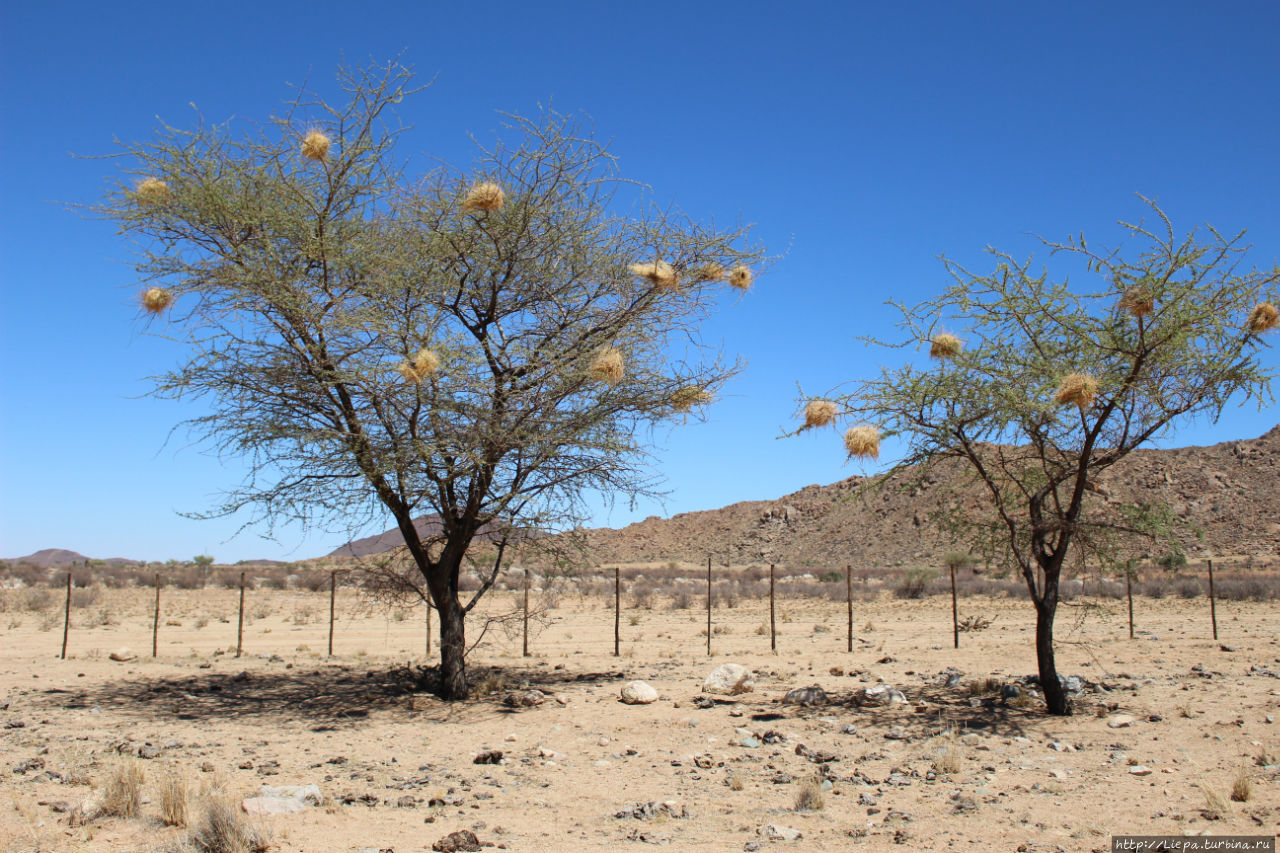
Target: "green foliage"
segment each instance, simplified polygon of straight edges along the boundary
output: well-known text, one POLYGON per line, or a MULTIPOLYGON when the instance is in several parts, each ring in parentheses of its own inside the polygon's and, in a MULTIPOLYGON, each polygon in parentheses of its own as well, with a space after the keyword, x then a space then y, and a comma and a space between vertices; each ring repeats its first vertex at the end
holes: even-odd
POLYGON ((1155 560, 1156 565, 1171 573, 1175 573, 1186 567, 1188 561, 1186 555, 1180 552, 1175 551, 1164 554, 1155 560))
POLYGON ((845 574, 838 570, 830 570, 821 574, 818 578, 821 582, 828 583, 840 582, 845 580, 845 574))
POLYGON ((944 554, 943 559, 943 564, 951 569, 959 570, 967 567, 973 564, 975 560, 974 556, 966 551, 949 551, 944 554))
POLYGON ((928 585, 938 578, 939 574, 938 570, 932 567, 912 567, 905 571, 896 592, 899 597, 906 599, 919 599, 925 595, 928 585))

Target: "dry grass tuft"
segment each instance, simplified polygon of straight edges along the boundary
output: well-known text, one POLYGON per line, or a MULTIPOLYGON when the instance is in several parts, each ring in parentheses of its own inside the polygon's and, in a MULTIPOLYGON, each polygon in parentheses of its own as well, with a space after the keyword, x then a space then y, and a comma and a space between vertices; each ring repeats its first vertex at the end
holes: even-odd
POLYGON ((718 263, 711 262, 694 269, 691 275, 692 279, 696 282, 715 282, 724 281, 729 276, 729 272, 722 265, 718 263))
POLYGON ((139 299, 145 311, 152 314, 161 314, 171 306, 175 298, 171 291, 161 287, 151 287, 142 292, 139 299))
POLYGON ((801 782, 796 791, 794 805, 794 811, 818 811, 824 808, 825 802, 820 781, 815 777, 801 782))
POLYGON ((1205 798, 1205 816, 1210 819, 1218 819, 1230 815, 1231 811, 1230 805, 1220 792, 1206 781, 1202 781, 1199 786, 1205 798))
POLYGON ((734 791, 742 791, 745 787, 745 782, 743 776, 737 771, 731 772, 726 781, 728 787, 734 791))
POLYGON ((467 211, 479 211, 492 212, 501 209, 505 203, 505 193, 501 186, 493 182, 484 182, 476 184, 469 189, 462 203, 462 208, 467 211))
POLYGON ((438 371, 441 361, 438 355, 428 348, 422 348, 413 357, 400 363, 395 369, 406 381, 415 384, 420 384, 438 371))
POLYGON ((1258 334, 1274 329, 1280 324, 1280 309, 1269 303, 1264 302, 1257 305, 1251 312, 1247 321, 1248 330, 1253 333, 1258 334))
POLYGON ((827 426, 834 422, 838 414, 839 409, 836 403, 825 400, 811 400, 804 409, 805 421, 804 428, 827 426))
POLYGON ((305 135, 301 149, 302 155, 308 159, 319 162, 325 160, 329 151, 331 144, 330 138, 322 132, 314 130, 305 135))
POLYGON ((947 333, 939 333, 931 339, 930 356, 937 359, 947 359, 955 357, 962 349, 962 341, 957 336, 947 333))
POLYGON ((1238 771, 1233 780, 1230 796, 1231 800, 1238 802, 1247 802, 1251 800, 1253 795, 1253 786, 1251 776, 1247 768, 1242 766, 1238 771))
POLYGON ((675 390, 670 399, 671 404, 676 411, 688 412, 695 406, 706 405, 712 401, 712 395, 704 389, 692 386, 675 390))
POLYGON ((1091 406, 1097 394, 1098 388, 1097 380, 1088 374, 1074 373, 1068 375, 1063 378, 1056 392, 1055 397, 1056 402, 1063 405, 1074 403, 1083 411, 1091 406))
POLYGON ((744 265, 736 265, 730 272, 728 278, 728 282, 730 286, 743 291, 748 290, 751 286, 754 276, 750 269, 744 265))
POLYGON ((625 372, 623 355, 619 350, 613 347, 602 347, 595 355, 590 365, 590 372, 592 376, 611 385, 616 384, 622 380, 625 372))
POLYGON ((961 772, 963 761, 962 750, 954 731, 947 733, 938 754, 933 763, 933 768, 938 775, 951 775, 961 772))
POLYGON ((125 759, 114 767, 103 788, 101 810, 104 815, 132 818, 137 816, 141 805, 143 784, 145 780, 145 771, 136 759, 125 759))
POLYGON ((184 774, 175 767, 162 776, 159 785, 159 802, 163 823, 169 826, 186 827, 188 820, 188 785, 184 774))
POLYGON ((872 426, 858 426, 850 429, 844 434, 844 446, 850 456, 870 458, 878 457, 880 438, 878 431, 872 426))
POLYGON ((134 198, 141 204, 149 206, 161 205, 167 202, 173 197, 168 185, 164 180, 153 177, 147 177, 138 182, 134 191, 134 198))
POLYGON ((220 797, 216 797, 208 803, 201 824, 190 840, 199 853, 265 853, 270 847, 264 836, 248 823, 239 810, 231 801, 220 797))
POLYGON ((1141 318, 1152 312, 1154 308, 1154 298, 1150 291, 1144 288, 1135 286, 1124 291, 1118 303, 1120 308, 1136 318, 1141 318))
POLYGON ((645 279, 658 289, 673 290, 678 287, 678 277, 673 267, 664 260, 655 260, 651 262, 634 263, 630 267, 630 271, 638 277, 645 279))

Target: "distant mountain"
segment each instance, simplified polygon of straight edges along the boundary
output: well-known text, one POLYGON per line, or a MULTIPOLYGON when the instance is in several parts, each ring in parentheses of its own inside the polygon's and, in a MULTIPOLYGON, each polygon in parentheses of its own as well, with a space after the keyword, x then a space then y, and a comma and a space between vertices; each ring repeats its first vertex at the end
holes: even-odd
MULTIPOLYGON (((43 568, 58 567, 68 567, 78 564, 82 564, 90 558, 78 552, 64 549, 43 549, 27 556, 7 559, 11 563, 23 563, 43 568)), ((120 565, 139 565, 141 561, 124 558, 117 557, 100 560, 104 563, 120 565)))
MULTIPOLYGON (((402 536, 398 527, 376 535, 354 540, 330 552, 326 557, 357 558, 388 552, 404 544, 402 536)), ((438 515, 430 515, 415 520, 415 527, 420 535, 431 536, 440 532, 441 524, 438 515)))

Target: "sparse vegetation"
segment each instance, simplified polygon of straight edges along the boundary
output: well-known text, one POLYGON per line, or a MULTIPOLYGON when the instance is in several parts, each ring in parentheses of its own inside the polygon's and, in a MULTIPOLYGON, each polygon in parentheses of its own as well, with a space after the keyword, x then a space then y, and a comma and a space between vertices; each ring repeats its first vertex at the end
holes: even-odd
POLYGON ((142 800, 142 791, 145 780, 145 772, 140 762, 131 758, 126 758, 119 761, 110 771, 102 788, 101 811, 105 815, 127 818, 132 818, 138 816, 142 800))
POLYGON ((794 800, 794 811, 817 811, 824 809, 825 801, 820 778, 812 777, 800 782, 797 787, 794 800))

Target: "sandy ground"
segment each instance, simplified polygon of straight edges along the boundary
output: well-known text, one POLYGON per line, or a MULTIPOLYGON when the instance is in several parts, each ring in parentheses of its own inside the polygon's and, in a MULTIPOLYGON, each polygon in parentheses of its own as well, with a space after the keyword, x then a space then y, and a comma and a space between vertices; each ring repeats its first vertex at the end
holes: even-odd
MULTIPOLYGON (((1219 606, 1220 641, 1212 641, 1206 600, 1137 600, 1137 638, 1129 640, 1123 601, 1062 609, 1058 623, 1060 672, 1098 684, 1075 701, 1075 716, 1056 719, 974 688, 988 676, 1006 683, 1035 671, 1028 603, 970 598, 960 612, 994 620, 951 649, 950 600, 856 602, 854 652, 846 652, 844 603, 782 602, 777 655, 770 654, 765 601, 714 612, 713 657, 706 656, 703 612, 659 609, 623 612, 621 657, 613 657, 611 601, 566 596, 531 640, 531 658, 521 657, 518 623, 491 628, 469 659, 494 693, 453 705, 413 691, 395 667, 424 660, 423 613, 360 613, 350 593, 340 593, 334 658, 326 658, 328 593, 250 591, 243 657, 235 659, 235 591, 164 592, 158 658, 151 659, 151 598, 146 590, 116 590, 74 614, 67 661, 58 660, 62 611, 24 612, 12 590, 0 626, 0 851, 156 851, 176 848, 186 831, 161 823, 156 781, 173 768, 189 779, 194 804, 210 789, 241 799, 268 785, 318 784, 327 801, 298 814, 256 819, 278 851, 424 851, 452 830, 472 829, 481 841, 509 851, 641 850, 653 844, 675 850, 1109 850, 1111 834, 1275 834, 1280 827, 1280 653, 1275 605, 1231 602, 1219 606), (147 776, 141 815, 74 826, 53 807, 95 798, 122 755, 140 753, 147 776), (758 673, 754 692, 701 709, 695 703, 707 672, 724 661, 744 664, 758 673), (859 706, 858 692, 882 680, 904 691, 909 703, 885 709, 859 706), (813 709, 780 704, 788 689, 819 684, 831 701, 813 709), (623 705, 618 692, 631 679, 647 680, 662 696, 652 705, 623 705), (828 780, 821 809, 796 811, 797 792, 819 772, 828 780), (548 695, 535 707, 509 708, 502 698, 525 684, 548 695), (674 811, 646 819, 614 814, 650 801, 671 802, 674 811), (1247 801, 1231 801, 1232 782, 1243 772, 1253 784, 1247 801), (768 824, 800 831, 797 841, 769 840, 768 824), (501 764, 472 763, 487 749, 504 752, 501 764), (141 656, 125 663, 108 659, 121 646, 141 656), (948 666, 964 674, 956 685, 943 687, 948 666)), ((514 595, 492 594, 490 612, 512 606, 514 595)))

